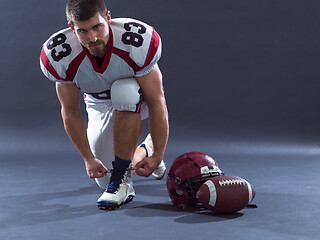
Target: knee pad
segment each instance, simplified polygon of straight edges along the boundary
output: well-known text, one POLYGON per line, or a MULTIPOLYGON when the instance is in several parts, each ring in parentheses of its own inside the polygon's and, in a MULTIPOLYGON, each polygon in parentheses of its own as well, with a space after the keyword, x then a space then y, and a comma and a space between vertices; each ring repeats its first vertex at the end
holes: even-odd
POLYGON ((143 101, 142 92, 138 83, 136 79, 134 78, 125 78, 127 79, 122 79, 115 81, 111 87, 111 99, 114 109, 120 111, 128 111, 137 112, 139 113, 141 109, 141 105, 143 101))

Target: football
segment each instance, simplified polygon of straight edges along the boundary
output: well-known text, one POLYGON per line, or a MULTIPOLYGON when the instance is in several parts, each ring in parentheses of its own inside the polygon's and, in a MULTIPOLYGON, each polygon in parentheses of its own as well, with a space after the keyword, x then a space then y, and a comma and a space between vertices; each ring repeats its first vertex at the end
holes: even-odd
POLYGON ((206 208, 216 213, 227 214, 233 213, 238 211, 244 208, 252 201, 255 196, 255 191, 252 185, 246 180, 236 176, 226 175, 221 175, 219 176, 213 177, 205 182, 198 190, 196 194, 197 200, 206 208))

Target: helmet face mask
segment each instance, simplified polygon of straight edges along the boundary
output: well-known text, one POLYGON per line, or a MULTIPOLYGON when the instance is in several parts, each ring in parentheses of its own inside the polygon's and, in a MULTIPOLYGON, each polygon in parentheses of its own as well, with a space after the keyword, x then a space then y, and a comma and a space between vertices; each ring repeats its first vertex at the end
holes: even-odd
POLYGON ((177 206, 181 208, 185 208, 188 206, 197 206, 198 204, 195 196, 197 191, 204 182, 211 178, 215 176, 222 175, 222 173, 214 159, 213 159, 208 155, 203 153, 197 152, 189 152, 177 157, 170 167, 167 177, 167 189, 172 203, 177 206))

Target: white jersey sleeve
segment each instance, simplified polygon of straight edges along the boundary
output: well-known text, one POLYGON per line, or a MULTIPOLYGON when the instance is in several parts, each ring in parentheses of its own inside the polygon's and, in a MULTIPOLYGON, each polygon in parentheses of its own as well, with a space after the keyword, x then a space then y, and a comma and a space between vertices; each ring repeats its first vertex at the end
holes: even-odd
POLYGON ((78 59, 83 57, 83 48, 70 28, 66 28, 54 34, 43 44, 40 57, 40 63, 41 69, 45 76, 49 79, 55 81, 66 83, 73 83, 74 78, 73 77, 74 73, 71 71, 75 69, 69 66, 78 59))
POLYGON ((157 32, 156 32, 154 28, 138 20, 127 18, 121 18, 117 19, 113 19, 111 25, 114 35, 114 48, 113 52, 118 55, 125 59, 128 63, 134 70, 135 76, 139 77, 148 74, 161 57, 161 39, 157 32))

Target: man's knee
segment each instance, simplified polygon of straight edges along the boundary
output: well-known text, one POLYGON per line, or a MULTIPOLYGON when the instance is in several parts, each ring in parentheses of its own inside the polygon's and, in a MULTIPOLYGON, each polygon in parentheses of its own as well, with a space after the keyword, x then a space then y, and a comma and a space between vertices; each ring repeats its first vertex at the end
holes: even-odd
POLYGON ((126 79, 122 79, 115 81, 111 87, 111 100, 115 110, 121 111, 125 111, 140 112, 142 103, 143 101, 142 93, 139 85, 135 78, 128 78, 126 79))

